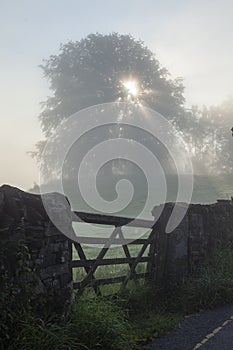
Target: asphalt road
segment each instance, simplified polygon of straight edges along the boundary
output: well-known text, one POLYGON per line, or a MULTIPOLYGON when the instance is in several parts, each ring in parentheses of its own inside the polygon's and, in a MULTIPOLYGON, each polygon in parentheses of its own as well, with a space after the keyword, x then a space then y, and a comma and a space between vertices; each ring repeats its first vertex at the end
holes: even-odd
POLYGON ((146 345, 143 349, 154 350, 226 350, 233 350, 233 305, 229 305, 217 309, 200 314, 187 317, 182 321, 180 323, 179 327, 175 328, 167 335, 160 338, 156 341, 146 345))

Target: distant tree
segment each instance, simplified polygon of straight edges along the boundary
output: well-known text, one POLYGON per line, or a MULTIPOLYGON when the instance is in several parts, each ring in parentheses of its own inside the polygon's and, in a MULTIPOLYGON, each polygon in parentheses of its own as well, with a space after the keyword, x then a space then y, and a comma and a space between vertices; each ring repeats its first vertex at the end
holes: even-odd
POLYGON ((197 172, 210 173, 214 174, 223 173, 231 173, 233 169, 233 145, 230 132, 229 131, 232 125, 233 107, 233 99, 230 98, 218 106, 203 107, 202 109, 195 109, 195 116, 191 119, 196 122, 193 131, 188 134, 188 137, 191 137, 190 148, 193 149, 193 160, 197 172))

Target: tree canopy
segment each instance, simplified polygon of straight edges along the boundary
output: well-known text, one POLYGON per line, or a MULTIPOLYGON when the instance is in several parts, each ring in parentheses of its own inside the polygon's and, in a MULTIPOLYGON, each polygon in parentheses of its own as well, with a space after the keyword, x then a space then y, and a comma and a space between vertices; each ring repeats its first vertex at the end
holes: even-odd
POLYGON ((53 96, 49 97, 43 104, 43 110, 39 117, 44 134, 47 138, 53 129, 63 120, 72 114, 84 108, 97 104, 127 99, 127 88, 124 84, 125 81, 131 80, 136 82, 138 91, 138 97, 144 105, 149 107, 159 112, 167 118, 178 121, 182 117, 184 100, 182 78, 177 78, 172 80, 168 71, 160 65, 154 54, 148 49, 142 41, 135 40, 131 35, 122 35, 115 33, 106 35, 98 34, 91 34, 82 40, 73 42, 71 41, 61 46, 59 54, 52 56, 41 65, 45 76, 49 80, 50 88, 53 92, 53 96))

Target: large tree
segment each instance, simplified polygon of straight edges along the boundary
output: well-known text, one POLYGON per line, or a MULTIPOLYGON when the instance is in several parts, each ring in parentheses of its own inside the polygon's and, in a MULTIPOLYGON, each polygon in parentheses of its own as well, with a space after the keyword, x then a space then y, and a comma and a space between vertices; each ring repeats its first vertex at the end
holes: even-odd
POLYGON ((145 45, 142 41, 135 40, 131 35, 121 35, 117 33, 113 33, 108 35, 96 34, 91 34, 79 41, 73 42, 69 42, 61 46, 59 54, 52 56, 41 65, 45 76, 48 78, 53 95, 46 100, 43 104, 43 110, 39 117, 43 131, 46 137, 50 135, 53 129, 57 127, 61 121, 68 117, 72 114, 86 107, 100 103, 111 102, 127 98, 127 85, 123 85, 125 81, 130 80, 136 82, 138 91, 138 97, 144 105, 151 107, 166 117, 179 123, 183 117, 183 106, 184 100, 183 93, 184 87, 180 78, 172 80, 167 70, 162 68, 155 56, 145 45))
MULTIPOLYGON (((98 34, 91 34, 79 41, 67 43, 61 46, 59 54, 51 56, 41 65, 44 75, 48 79, 52 93, 43 104, 43 109, 39 117, 45 138, 49 138, 58 125, 72 114, 87 107, 103 103, 121 101, 128 101, 140 103, 157 111, 180 127, 184 125, 185 114, 184 109, 183 83, 181 78, 172 79, 168 71, 160 65, 153 52, 148 49, 142 41, 136 40, 131 35, 121 35, 116 33, 106 35, 98 34)), ((81 161, 84 155, 96 144, 110 135, 119 135, 120 126, 114 125, 99 131, 97 137, 90 131, 86 138, 79 140, 78 146, 70 151, 67 160, 67 175, 65 165, 63 170, 70 183, 75 179, 77 166, 81 161)), ((132 130, 125 126, 123 135, 139 140, 149 148, 155 150, 163 163, 167 161, 168 153, 162 145, 158 145, 149 135, 140 134, 136 129, 132 130)), ((58 173, 56 156, 49 156, 46 165, 46 173, 51 174, 58 173)), ((124 160, 116 165, 121 169, 125 169, 125 174, 135 174, 135 169, 129 165, 124 167, 124 160)), ((41 155, 45 141, 37 144, 37 156, 41 155)), ((104 168, 104 174, 113 171, 115 164, 111 164, 104 168)), ((113 188, 112 182, 109 188, 113 188)), ((47 177, 51 181, 50 176, 47 177)))

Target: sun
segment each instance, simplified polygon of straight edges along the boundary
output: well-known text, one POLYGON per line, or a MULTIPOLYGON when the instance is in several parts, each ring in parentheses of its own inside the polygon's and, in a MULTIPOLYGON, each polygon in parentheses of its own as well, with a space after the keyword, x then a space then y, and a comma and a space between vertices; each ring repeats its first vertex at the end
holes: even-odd
POLYGON ((118 101, 127 101, 131 103, 135 104, 139 106, 142 106, 143 100, 144 95, 150 93, 149 90, 144 89, 143 83, 135 77, 129 76, 119 81, 119 85, 120 89, 119 88, 120 97, 118 97, 118 101))
POLYGON ((129 95, 133 97, 136 97, 139 93, 138 85, 136 81, 134 80, 127 80, 123 82, 123 85, 126 90, 128 94, 129 95))

